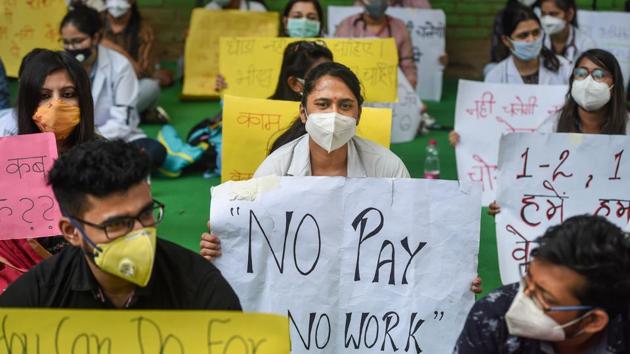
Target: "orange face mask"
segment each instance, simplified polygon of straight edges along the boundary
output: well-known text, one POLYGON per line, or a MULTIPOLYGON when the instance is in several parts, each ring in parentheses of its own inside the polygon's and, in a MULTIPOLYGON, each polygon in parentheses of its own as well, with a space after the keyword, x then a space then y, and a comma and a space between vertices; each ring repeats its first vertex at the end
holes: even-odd
POLYGON ((56 99, 49 102, 39 107, 33 116, 33 120, 39 129, 43 132, 54 132, 57 142, 67 138, 80 121, 80 108, 75 105, 69 104, 62 100, 56 99))

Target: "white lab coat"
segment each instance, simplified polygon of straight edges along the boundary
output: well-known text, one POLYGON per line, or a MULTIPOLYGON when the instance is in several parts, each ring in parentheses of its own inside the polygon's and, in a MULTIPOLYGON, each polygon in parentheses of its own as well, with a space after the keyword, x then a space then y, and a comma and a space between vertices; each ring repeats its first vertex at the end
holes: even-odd
MULTIPOLYGON (((355 136, 348 141, 347 172, 347 177, 373 177, 396 178, 410 178, 409 172, 400 158, 388 149, 368 140, 355 136)), ((281 176, 311 176, 311 164, 310 160, 309 135, 305 134, 277 149, 264 160, 255 172, 254 177, 259 177, 272 175, 281 176)))
POLYGON ((92 79, 92 94, 94 102, 94 118, 96 128, 99 134, 108 139, 121 139, 127 141, 135 140, 146 136, 138 126, 140 120, 136 107, 138 92, 138 80, 132 66, 127 58, 121 54, 111 49, 99 45, 95 73, 92 79))
MULTIPOLYGON (((597 48, 595 41, 584 31, 572 25, 570 25, 569 35, 567 39, 565 52, 564 56, 568 61, 572 63, 585 51, 590 49, 597 48)), ((548 48, 553 51, 550 37, 546 35, 544 39, 544 46, 548 48)))
MULTIPOLYGON (((514 63, 512 56, 512 54, 505 59, 494 66, 487 74, 484 81, 493 83, 524 84, 523 80, 514 63)), ((557 72, 553 72, 544 67, 542 58, 541 56, 539 71, 539 80, 538 84, 543 85, 567 85, 572 71, 572 65, 568 60, 560 56, 556 56, 561 63, 557 72)))

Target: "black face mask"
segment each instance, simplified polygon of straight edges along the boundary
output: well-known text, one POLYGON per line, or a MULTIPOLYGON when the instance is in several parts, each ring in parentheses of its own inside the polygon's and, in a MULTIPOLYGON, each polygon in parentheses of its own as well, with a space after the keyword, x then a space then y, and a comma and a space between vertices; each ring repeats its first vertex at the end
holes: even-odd
POLYGON ((65 51, 76 59, 80 62, 82 63, 89 58, 92 54, 92 49, 90 48, 87 48, 83 49, 66 49, 65 51))

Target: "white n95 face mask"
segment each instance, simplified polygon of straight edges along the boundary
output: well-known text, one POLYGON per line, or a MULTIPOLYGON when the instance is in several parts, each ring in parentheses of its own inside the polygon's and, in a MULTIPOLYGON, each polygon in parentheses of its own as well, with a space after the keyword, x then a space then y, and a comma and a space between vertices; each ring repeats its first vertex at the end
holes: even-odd
POLYGON ((566 20, 552 16, 547 15, 541 17, 541 23, 544 30, 548 35, 553 35, 562 31, 566 26, 566 20))
POLYGON ((307 118, 305 128, 310 137, 321 147, 329 153, 338 149, 347 143, 356 134, 357 119, 343 115, 336 112, 328 112, 326 113, 317 113, 307 114, 307 118))
POLYGON ((600 109, 610 101, 611 95, 611 88, 605 82, 598 82, 593 79, 591 75, 582 80, 574 80, 571 89, 571 95, 578 105, 587 111, 595 111, 600 109))
POLYGON ((524 293, 524 285, 521 283, 519 290, 505 316, 509 334, 515 336, 553 342, 558 342, 567 339, 564 329, 580 321, 591 313, 589 312, 563 325, 560 325, 550 317, 535 303, 533 299, 524 293))
POLYGON ((107 0, 106 3, 106 7, 109 14, 115 18, 118 18, 128 12, 131 7, 131 6, 127 0, 107 0))

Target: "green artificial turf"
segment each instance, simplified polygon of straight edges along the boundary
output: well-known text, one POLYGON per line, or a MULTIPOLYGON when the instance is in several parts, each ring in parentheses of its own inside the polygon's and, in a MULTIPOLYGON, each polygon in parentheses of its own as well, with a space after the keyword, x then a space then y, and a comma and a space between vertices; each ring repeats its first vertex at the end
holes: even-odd
MULTIPOLYGON (((200 234, 204 231, 209 217, 210 199, 210 188, 220 182, 219 178, 205 179, 199 174, 191 174, 172 179, 154 176, 151 181, 154 197, 167 205, 165 218, 160 227, 160 236, 198 252, 200 234)), ((457 176, 454 149, 448 145, 448 129, 431 131, 428 135, 415 138, 412 142, 392 145, 391 149, 402 159, 413 177, 422 177, 425 149, 430 139, 436 139, 440 150, 441 178, 455 180, 457 176)), ((189 129, 203 118, 214 115, 220 110, 219 101, 181 101, 179 97, 183 86, 179 83, 171 87, 163 89, 158 103, 166 109, 172 119, 172 124, 183 138, 189 129)), ((481 209, 481 226, 480 249, 478 271, 484 282, 484 294, 500 285, 497 256, 494 219, 487 215, 487 209, 481 209)), ((441 102, 426 102, 429 108, 429 113, 435 117, 440 125, 447 127, 453 127, 457 84, 456 80, 445 80, 443 97, 441 102)), ((155 137, 160 129, 160 125, 143 125, 142 127, 150 137, 155 137)), ((14 101, 17 85, 13 79, 10 85, 14 101)))

